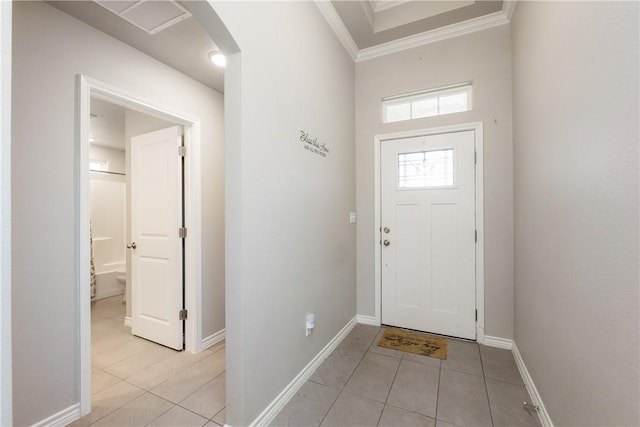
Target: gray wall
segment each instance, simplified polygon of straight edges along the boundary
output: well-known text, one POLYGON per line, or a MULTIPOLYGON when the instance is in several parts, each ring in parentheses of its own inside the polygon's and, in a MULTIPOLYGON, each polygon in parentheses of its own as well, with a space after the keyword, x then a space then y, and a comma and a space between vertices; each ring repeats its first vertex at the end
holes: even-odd
POLYGON ((226 124, 227 315, 227 423, 234 426, 248 425, 356 314, 355 269, 355 226, 349 223, 349 211, 355 210, 354 142, 354 65, 313 2, 215 2, 214 7, 242 51, 230 58, 225 74, 226 124), (325 159, 306 150, 300 138, 301 129, 330 149, 325 159), (315 312, 316 326, 310 337, 305 337, 305 314, 315 312))
POLYGON ((495 28, 435 43, 360 63, 356 67, 356 142, 357 202, 358 221, 357 228, 358 244, 357 259, 358 315, 374 316, 374 250, 376 242, 374 236, 374 135, 395 132, 480 121, 484 122, 484 195, 485 267, 485 334, 512 339, 513 311, 513 221, 511 91, 510 29, 508 24, 495 28), (385 124, 381 123, 381 98, 406 93, 454 84, 473 81, 473 111, 436 117, 385 124))
POLYGON ((518 2, 512 24, 513 63, 515 207, 515 341, 555 425, 597 425, 636 426, 640 424, 638 415, 639 359, 639 250, 638 179, 639 11, 637 2, 518 2))
MULTIPOLYGON (((75 173, 77 150, 74 143, 76 90, 75 75, 81 73, 131 92, 162 105, 202 118, 203 222, 202 242, 214 242, 203 246, 203 263, 211 269, 203 272, 203 287, 222 287, 224 270, 218 253, 223 250, 222 219, 223 212, 222 95, 42 2, 15 2, 13 29, 13 105, 12 199, 13 233, 21 238, 12 240, 13 272, 13 345, 14 425, 26 425, 39 421, 78 402, 77 342, 78 316, 76 278, 76 230, 77 178, 75 173)), ((203 311, 223 310, 223 301, 203 300, 203 311)), ((205 336, 223 328, 224 324, 202 325, 205 336)), ((207 291, 203 288, 203 298, 207 298, 207 291)))

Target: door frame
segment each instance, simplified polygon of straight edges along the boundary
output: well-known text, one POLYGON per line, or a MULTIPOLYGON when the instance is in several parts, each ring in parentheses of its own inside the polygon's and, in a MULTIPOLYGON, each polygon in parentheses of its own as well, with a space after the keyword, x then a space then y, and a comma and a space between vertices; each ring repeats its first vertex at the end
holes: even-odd
POLYGON ((185 307, 190 314, 185 321, 185 351, 196 353, 202 351, 202 315, 199 304, 201 300, 201 170, 200 160, 201 140, 201 123, 200 118, 163 106, 132 93, 78 73, 76 77, 76 133, 75 138, 77 213, 76 241, 78 250, 76 254, 77 266, 76 282, 78 299, 79 349, 78 381, 81 417, 91 412, 91 332, 90 269, 90 181, 89 173, 90 147, 89 139, 90 129, 90 100, 93 96, 124 107, 182 125, 184 129, 184 143, 187 148, 187 154, 184 164, 184 175, 185 225, 189 230, 189 237, 185 240, 184 287, 185 307))
POLYGON ((374 135, 374 243, 375 251, 374 297, 375 325, 381 325, 382 293, 382 251, 379 242, 381 238, 381 211, 382 207, 381 192, 381 149, 383 141, 466 131, 474 131, 475 137, 475 147, 477 155, 475 169, 475 218, 477 234, 475 265, 475 286, 476 294, 475 303, 478 316, 476 324, 476 341, 484 344, 484 248, 483 181, 483 121, 462 124, 374 135))

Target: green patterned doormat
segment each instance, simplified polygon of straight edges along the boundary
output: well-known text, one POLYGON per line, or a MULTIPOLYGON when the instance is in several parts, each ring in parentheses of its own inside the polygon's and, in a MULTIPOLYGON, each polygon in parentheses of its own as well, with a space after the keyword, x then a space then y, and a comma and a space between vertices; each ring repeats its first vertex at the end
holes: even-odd
POLYGON ((447 360, 447 340, 444 338, 430 336, 422 334, 394 329, 385 329, 378 345, 379 346, 412 353, 438 358, 443 360, 447 360))

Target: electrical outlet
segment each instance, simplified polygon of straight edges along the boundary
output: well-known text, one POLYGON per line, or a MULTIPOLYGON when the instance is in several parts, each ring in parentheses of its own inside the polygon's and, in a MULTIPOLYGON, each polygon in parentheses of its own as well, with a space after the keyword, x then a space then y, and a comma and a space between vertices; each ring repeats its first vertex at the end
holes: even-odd
POLYGON ((314 328, 315 324, 315 317, 314 313, 308 313, 306 316, 306 336, 309 336, 314 328))

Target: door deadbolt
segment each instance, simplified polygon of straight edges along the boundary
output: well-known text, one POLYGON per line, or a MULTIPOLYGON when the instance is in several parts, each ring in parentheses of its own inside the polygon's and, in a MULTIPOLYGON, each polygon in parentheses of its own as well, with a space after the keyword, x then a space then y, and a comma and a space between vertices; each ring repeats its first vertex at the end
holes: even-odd
POLYGON ((383 242, 384 246, 388 246, 390 245, 390 241, 385 239, 383 242))
POLYGON ((133 242, 129 244, 128 243, 126 247, 129 249, 136 249, 137 246, 135 242, 133 242))
POLYGON ((387 227, 384 227, 383 231, 385 232, 383 233, 389 233, 390 231, 391 230, 387 227))

